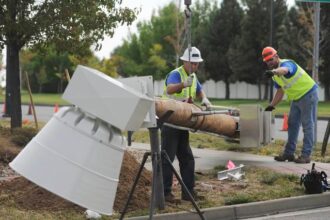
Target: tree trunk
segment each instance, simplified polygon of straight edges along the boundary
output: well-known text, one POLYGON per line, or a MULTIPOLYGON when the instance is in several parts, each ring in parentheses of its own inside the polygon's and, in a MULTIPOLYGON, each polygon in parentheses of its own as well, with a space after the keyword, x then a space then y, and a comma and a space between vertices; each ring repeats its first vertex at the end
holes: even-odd
POLYGON ((265 88, 264 93, 263 100, 267 100, 269 96, 268 93, 269 95, 268 91, 269 93, 269 87, 268 80, 265 84, 265 88))
POLYGON ((228 79, 225 79, 226 90, 225 99, 228 100, 230 99, 230 84, 228 79))
POLYGON ((6 76, 6 106, 8 110, 8 113, 11 118, 11 128, 22 127, 22 121, 21 98, 20 85, 19 62, 19 50, 20 50, 18 45, 14 43, 7 43, 6 71, 7 69, 6 76))
POLYGON ((326 83, 324 86, 324 94, 325 100, 323 101, 329 101, 330 99, 330 83, 326 83))
POLYGON ((262 96, 261 87, 261 83, 259 80, 258 85, 258 99, 261 100, 262 96))

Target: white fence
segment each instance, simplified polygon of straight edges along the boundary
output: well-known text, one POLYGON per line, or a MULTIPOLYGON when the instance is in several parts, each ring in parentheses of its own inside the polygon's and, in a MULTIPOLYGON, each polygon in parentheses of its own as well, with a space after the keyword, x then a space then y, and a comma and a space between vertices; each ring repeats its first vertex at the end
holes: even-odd
MULTIPOLYGON (((254 85, 243 82, 237 82, 233 84, 230 84, 230 99, 258 99, 259 97, 258 93, 259 93, 257 85, 254 85)), ((222 99, 225 98, 225 82, 221 81, 216 82, 212 80, 209 80, 202 84, 204 90, 206 94, 209 98, 218 98, 222 99)), ((161 96, 163 92, 164 80, 160 80, 162 81, 154 81, 154 91, 155 95, 160 96, 161 96)), ((320 87, 319 88, 318 92, 320 101, 324 101, 324 88, 320 87)), ((264 85, 262 85, 261 88, 261 97, 263 97, 264 93, 264 85)), ((274 91, 275 93, 275 88, 274 91)))

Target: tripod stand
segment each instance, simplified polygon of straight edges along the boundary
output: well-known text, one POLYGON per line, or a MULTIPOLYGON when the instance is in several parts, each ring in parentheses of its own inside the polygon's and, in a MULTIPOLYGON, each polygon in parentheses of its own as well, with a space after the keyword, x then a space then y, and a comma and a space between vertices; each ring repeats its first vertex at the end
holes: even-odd
POLYGON ((148 157, 151 155, 152 161, 153 176, 152 183, 152 191, 150 203, 149 215, 149 219, 152 219, 154 213, 155 205, 157 205, 159 209, 164 209, 164 192, 162 180, 162 166, 161 168, 162 159, 165 159, 170 165, 173 172, 186 193, 201 219, 203 220, 205 219, 202 213, 196 203, 194 199, 184 183, 172 164, 169 157, 165 151, 160 151, 159 145, 158 130, 158 126, 153 128, 149 128, 149 132, 151 148, 151 152, 146 152, 143 157, 140 167, 131 189, 125 206, 123 210, 119 219, 123 219, 127 211, 129 203, 131 199, 137 184, 142 172, 144 166, 148 157))

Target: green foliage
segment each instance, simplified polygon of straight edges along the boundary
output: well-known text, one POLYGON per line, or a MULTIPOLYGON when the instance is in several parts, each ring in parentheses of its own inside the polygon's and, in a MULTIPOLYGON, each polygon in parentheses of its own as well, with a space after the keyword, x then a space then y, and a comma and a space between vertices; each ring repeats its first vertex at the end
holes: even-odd
MULTIPOLYGON (((32 45, 35 47, 42 48, 47 45, 51 45, 55 47, 55 51, 62 54, 66 52, 74 54, 82 51, 82 48, 88 48, 95 43, 98 46, 97 42, 103 39, 105 35, 112 36, 115 28, 119 25, 132 23, 136 17, 137 10, 120 7, 122 0, 112 0, 94 1, 90 0, 82 1, 38 1, 32 0, 26 1, 20 0, 14 1, 0 0, 0 49, 5 45, 12 56, 7 56, 7 72, 11 72, 7 76, 8 83, 6 89, 6 93, 11 95, 7 100, 7 105, 11 115, 11 128, 22 127, 22 122, 20 96, 20 80, 19 73, 20 69, 19 62, 19 52, 25 46, 27 47, 32 45)), ((63 88, 61 83, 59 90, 63 88)))
POLYGON ((313 43, 313 37, 314 33, 313 26, 313 20, 312 3, 298 3, 296 8, 291 8, 288 13, 284 20, 284 24, 279 30, 279 53, 280 57, 285 58, 289 58, 294 60, 304 69, 311 74, 312 68, 312 63, 313 43))
POLYGON ((211 78, 216 81, 223 80, 226 85, 226 99, 229 99, 230 96, 229 85, 232 80, 229 80, 234 77, 233 71, 229 64, 229 50, 231 45, 235 43, 235 39, 239 38, 241 30, 241 21, 243 17, 243 10, 237 1, 229 0, 224 0, 221 4, 220 8, 215 11, 210 22, 209 30, 208 30, 205 43, 209 49, 205 51, 204 55, 207 61, 204 68, 208 71, 211 78))
POLYGON ((241 194, 237 194, 231 197, 225 198, 225 205, 229 205, 242 204, 256 201, 250 196, 243 193, 241 194))
POLYGON ((272 185, 280 178, 280 175, 277 173, 263 173, 265 174, 261 175, 261 180, 260 180, 263 184, 272 185))
MULTIPOLYGON (((139 34, 132 34, 128 40, 124 41, 124 44, 116 49, 112 55, 116 60, 118 74, 125 77, 130 76, 134 76, 153 75, 154 79, 163 79, 170 70, 175 67, 175 62, 176 34, 176 21, 177 11, 175 3, 171 3, 158 11, 159 16, 153 15, 150 21, 146 21, 138 23, 138 30, 139 34)), ((180 22, 183 19, 179 18, 180 22)))
MULTIPOLYGON (((49 47, 41 52, 42 51, 23 50, 21 53, 21 67, 23 72, 28 72, 29 80, 32 92, 46 92, 50 92, 55 93, 64 91, 65 81, 64 74, 64 70, 68 69, 70 73, 74 67, 72 63, 69 58, 69 54, 67 53, 57 54, 53 47, 49 47)), ((24 87, 22 88, 27 88, 26 78, 24 77, 22 81, 24 87)))
POLYGON ((330 53, 330 4, 321 4, 321 14, 320 12, 321 19, 320 30, 321 30, 320 34, 321 34, 320 55, 321 59, 320 62, 320 66, 319 79, 321 83, 324 87, 325 93, 325 98, 326 100, 330 100, 330 59, 329 61, 330 53))
MULTIPOLYGON (((270 12, 269 1, 257 0, 259 1, 251 0, 243 0, 244 4, 246 8, 245 12, 246 14, 242 22, 242 33, 241 37, 232 47, 230 51, 230 64, 233 69, 234 70, 238 80, 260 85, 263 81, 262 73, 264 70, 264 65, 261 58, 261 54, 262 48, 269 45, 270 27, 269 29, 270 19, 270 12)), ((274 24, 273 31, 275 34, 281 25, 287 10, 285 1, 282 0, 278 1, 274 1, 274 24)), ((277 41, 273 42, 273 46, 277 48, 277 41)))

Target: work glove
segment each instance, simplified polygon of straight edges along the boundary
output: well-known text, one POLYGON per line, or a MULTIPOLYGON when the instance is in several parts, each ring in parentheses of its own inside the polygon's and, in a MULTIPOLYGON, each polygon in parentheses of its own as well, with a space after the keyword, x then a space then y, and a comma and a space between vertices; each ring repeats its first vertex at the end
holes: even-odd
POLYGON ((207 110, 211 109, 211 104, 207 97, 203 97, 201 104, 202 106, 206 106, 206 108, 207 110))
POLYGON ((272 78, 274 75, 274 71, 272 70, 266 70, 264 74, 265 77, 268 78, 272 78))
POLYGON ((188 77, 183 83, 184 88, 189 87, 191 87, 193 82, 193 75, 192 75, 188 76, 188 77))
POLYGON ((272 111, 276 108, 275 107, 270 105, 266 107, 265 110, 266 111, 272 111))

